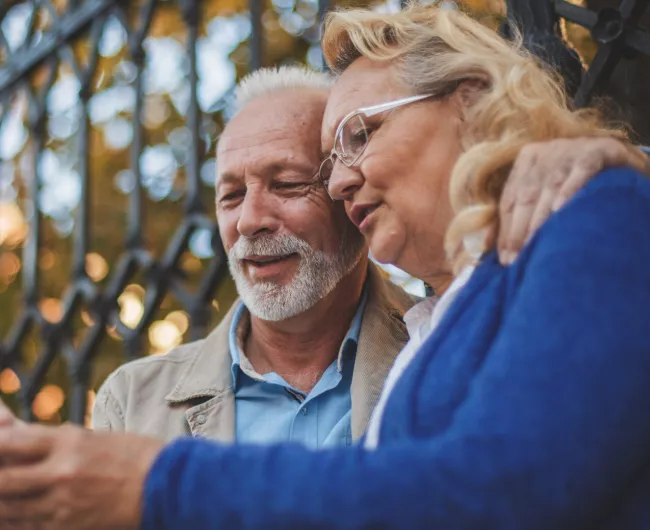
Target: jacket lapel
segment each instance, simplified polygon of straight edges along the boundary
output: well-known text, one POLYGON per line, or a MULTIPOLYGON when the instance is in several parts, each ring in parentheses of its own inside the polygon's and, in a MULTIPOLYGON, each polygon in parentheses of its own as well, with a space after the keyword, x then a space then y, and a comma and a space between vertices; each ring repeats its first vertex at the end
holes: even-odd
POLYGON ((352 438, 357 441, 364 433, 371 414, 379 398, 385 380, 396 356, 408 341, 408 334, 403 319, 404 313, 418 300, 384 278, 377 266, 371 263, 368 270, 368 300, 361 327, 351 386, 351 399, 352 403, 351 418, 352 438))
POLYGON ((192 436, 209 438, 228 443, 235 442, 235 403, 231 371, 232 359, 229 349, 229 330, 239 301, 236 301, 217 327, 204 340, 195 357, 183 373, 176 386, 166 397, 169 405, 194 404, 187 409, 185 414, 192 436))

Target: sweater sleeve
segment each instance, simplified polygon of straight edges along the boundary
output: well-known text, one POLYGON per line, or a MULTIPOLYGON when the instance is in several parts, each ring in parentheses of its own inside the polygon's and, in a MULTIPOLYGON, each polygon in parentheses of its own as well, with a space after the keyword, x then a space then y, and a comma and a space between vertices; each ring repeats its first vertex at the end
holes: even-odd
POLYGON ((167 448, 153 466, 145 488, 144 529, 277 529, 298 528, 344 530, 425 528, 429 530, 582 528, 594 522, 637 474, 650 453, 650 422, 646 421, 650 398, 650 197, 649 185, 635 172, 614 169, 601 175, 544 226, 520 260, 506 273, 517 279, 517 287, 501 326, 448 429, 438 436, 391 443, 372 452, 357 448, 313 452, 287 444, 273 447, 221 446, 206 441, 181 440, 167 448))

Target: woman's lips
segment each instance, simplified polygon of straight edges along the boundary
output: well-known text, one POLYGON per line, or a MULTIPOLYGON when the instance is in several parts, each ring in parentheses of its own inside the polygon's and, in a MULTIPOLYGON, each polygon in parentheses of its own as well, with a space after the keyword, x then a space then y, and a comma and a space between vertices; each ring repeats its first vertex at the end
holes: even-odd
POLYGON ((354 205, 350 210, 349 216, 353 223, 357 226, 359 230, 363 232, 368 225, 370 221, 371 216, 374 212, 380 205, 379 203, 368 203, 364 204, 354 205))

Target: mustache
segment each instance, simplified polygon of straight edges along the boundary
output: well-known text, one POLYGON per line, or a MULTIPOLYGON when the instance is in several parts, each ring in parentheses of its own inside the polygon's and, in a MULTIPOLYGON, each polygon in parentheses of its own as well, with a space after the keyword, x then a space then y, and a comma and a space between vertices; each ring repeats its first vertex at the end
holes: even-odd
POLYGON ((239 261, 251 255, 266 256, 279 256, 298 253, 301 257, 313 251, 310 245, 305 241, 293 235, 266 235, 255 238, 249 238, 244 236, 240 236, 228 253, 230 261, 239 261))

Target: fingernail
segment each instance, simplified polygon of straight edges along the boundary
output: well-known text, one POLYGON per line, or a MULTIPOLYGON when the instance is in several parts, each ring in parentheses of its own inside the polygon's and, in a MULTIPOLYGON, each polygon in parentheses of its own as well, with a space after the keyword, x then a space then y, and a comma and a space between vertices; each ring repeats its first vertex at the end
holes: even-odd
POLYGON ((502 252, 502 256, 501 261, 502 265, 507 266, 511 264, 514 259, 514 252, 513 252, 509 250, 506 250, 502 252))
POLYGON ((567 198, 564 196, 559 196, 554 199, 554 200, 552 204, 552 209, 554 212, 560 209, 566 202, 567 198))

